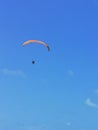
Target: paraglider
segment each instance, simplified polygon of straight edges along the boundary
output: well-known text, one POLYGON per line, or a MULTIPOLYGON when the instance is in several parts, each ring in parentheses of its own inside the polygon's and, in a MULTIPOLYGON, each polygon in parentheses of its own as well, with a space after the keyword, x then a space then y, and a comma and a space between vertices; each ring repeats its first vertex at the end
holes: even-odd
MULTIPOLYGON (((39 40, 28 40, 26 41, 21 45, 24 46, 25 46, 31 43, 37 43, 43 45, 47 48, 48 51, 50 51, 50 47, 48 46, 49 45, 44 42, 39 40)), ((35 62, 36 61, 32 60, 32 64, 35 64, 35 62)))
POLYGON ((50 46, 49 48, 48 44, 45 43, 45 42, 37 40, 28 40, 26 41, 21 45, 24 46, 31 43, 36 43, 44 45, 48 50, 49 52, 50 50, 50 46))

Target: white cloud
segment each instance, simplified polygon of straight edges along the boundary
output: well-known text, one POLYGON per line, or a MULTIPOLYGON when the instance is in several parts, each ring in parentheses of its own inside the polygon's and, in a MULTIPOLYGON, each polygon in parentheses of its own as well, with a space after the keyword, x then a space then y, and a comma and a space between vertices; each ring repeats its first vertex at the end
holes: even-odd
POLYGON ((0 71, 3 75, 8 76, 19 76, 23 78, 27 77, 26 76, 24 72, 20 70, 12 70, 5 68, 3 69, 0 70, 0 71))
POLYGON ((89 97, 87 100, 86 98, 85 104, 89 106, 94 108, 98 108, 98 105, 91 101, 89 97))
POLYGON ((72 70, 68 70, 67 74, 68 72, 68 76, 73 77, 74 76, 74 72, 72 70))

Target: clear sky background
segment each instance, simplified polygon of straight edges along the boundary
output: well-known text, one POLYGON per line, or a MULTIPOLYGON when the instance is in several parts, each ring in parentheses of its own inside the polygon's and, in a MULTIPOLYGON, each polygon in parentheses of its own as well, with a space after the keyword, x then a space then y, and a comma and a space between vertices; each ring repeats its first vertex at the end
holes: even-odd
POLYGON ((98 130, 98 0, 13 0, 0 0, 0 130, 98 130), (29 39, 38 39, 44 41, 49 44, 51 50, 49 53, 44 46, 36 44, 30 44, 24 48, 20 45, 25 41, 29 39), (32 60, 35 60, 35 65, 32 64, 32 60))

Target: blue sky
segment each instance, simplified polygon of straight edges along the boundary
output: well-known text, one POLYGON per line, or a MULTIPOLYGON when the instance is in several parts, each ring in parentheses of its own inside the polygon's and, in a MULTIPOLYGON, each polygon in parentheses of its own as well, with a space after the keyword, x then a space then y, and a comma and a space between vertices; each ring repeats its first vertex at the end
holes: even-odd
POLYGON ((15 1, 9 0, 1 0, 0 3, 0 60, 0 130, 58 130, 98 130, 98 35, 98 1, 96 0, 52 0, 19 0, 15 1), (42 46, 35 44, 30 44, 24 48, 20 45, 25 41, 29 39, 38 39, 44 41, 49 44, 51 50, 48 54, 47 49, 42 46), (35 63, 33 66, 31 62, 34 58, 35 63))

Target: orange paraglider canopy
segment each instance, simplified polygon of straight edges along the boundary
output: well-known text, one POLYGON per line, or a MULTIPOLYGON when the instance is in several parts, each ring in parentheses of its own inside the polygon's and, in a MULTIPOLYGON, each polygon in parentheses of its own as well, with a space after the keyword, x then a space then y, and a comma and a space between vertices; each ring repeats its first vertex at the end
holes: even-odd
POLYGON ((44 45, 48 50, 49 51, 50 51, 50 47, 48 46, 49 45, 44 42, 39 40, 28 40, 26 41, 21 45, 24 46, 31 43, 36 43, 44 45))

